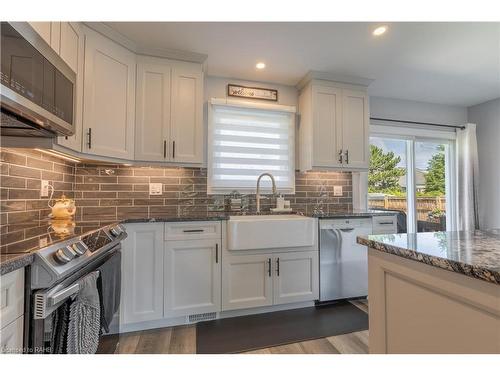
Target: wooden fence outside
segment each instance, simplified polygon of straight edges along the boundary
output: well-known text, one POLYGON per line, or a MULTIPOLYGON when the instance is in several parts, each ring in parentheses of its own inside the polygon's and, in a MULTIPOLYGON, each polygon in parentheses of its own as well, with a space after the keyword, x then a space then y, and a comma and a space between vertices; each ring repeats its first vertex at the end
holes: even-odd
MULTIPOLYGON (((429 213, 437 209, 446 212, 446 196, 441 196, 439 197, 417 197, 417 220, 428 221, 434 221, 429 217, 429 213)), ((406 197, 381 196, 379 197, 369 197, 369 207, 372 209, 384 209, 402 211, 407 212, 407 201, 406 197)), ((440 221, 437 217, 435 220, 440 221)))

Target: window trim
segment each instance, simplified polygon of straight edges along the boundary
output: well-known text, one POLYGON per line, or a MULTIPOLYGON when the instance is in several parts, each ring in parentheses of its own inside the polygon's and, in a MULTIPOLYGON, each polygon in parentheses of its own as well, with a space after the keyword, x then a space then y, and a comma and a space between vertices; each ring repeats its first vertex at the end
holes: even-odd
MULTIPOLYGON (((289 144, 291 145, 289 155, 292 170, 291 177, 291 187, 287 189, 279 188, 277 189, 279 193, 288 194, 295 194, 295 169, 296 157, 295 153, 296 139, 296 106, 292 106, 258 102, 253 102, 239 99, 219 98, 211 98, 208 104, 207 145, 207 195, 228 194, 236 190, 240 193, 245 194, 254 194, 257 189, 243 188, 220 188, 212 186, 212 174, 213 152, 211 152, 211 146, 213 143, 213 119, 214 105, 263 110, 290 113, 291 117, 289 133, 290 135, 289 144)), ((268 194, 272 192, 270 188, 262 187, 260 191, 264 194, 268 194)))

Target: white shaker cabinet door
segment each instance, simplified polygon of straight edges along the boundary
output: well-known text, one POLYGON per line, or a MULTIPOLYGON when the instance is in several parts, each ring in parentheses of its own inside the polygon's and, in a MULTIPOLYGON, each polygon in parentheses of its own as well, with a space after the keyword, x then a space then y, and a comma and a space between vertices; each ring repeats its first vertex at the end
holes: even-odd
POLYGON ((171 152, 171 144, 169 141, 170 123, 171 113, 170 107, 171 103, 171 67, 165 64, 155 64, 139 62, 137 66, 136 120, 135 131, 135 160, 152 161, 167 161, 171 152))
POLYGON ((29 22, 30 26, 38 33, 47 44, 51 45, 52 33, 52 23, 50 22, 29 22))
POLYGON ((319 86, 314 85, 313 88, 312 98, 313 118, 313 142, 312 147, 313 159, 312 164, 316 167, 341 167, 341 163, 339 153, 341 149, 341 90, 335 87, 319 86))
POLYGON ((83 151, 90 154, 128 159, 134 159, 135 92, 135 79, 136 71, 135 54, 92 30, 85 28, 84 111, 83 121, 84 133, 83 151))
POLYGON ((0 329, 0 354, 23 354, 23 341, 24 319, 23 315, 12 322, 8 325, 0 329))
POLYGON ((319 296, 319 276, 318 251, 309 251, 307 252, 293 252, 276 254, 273 259, 274 263, 274 271, 275 275, 274 280, 274 305, 318 300, 319 296))
POLYGON ((228 256, 223 258, 222 287, 222 307, 223 311, 227 311, 237 309, 269 306, 273 304, 272 289, 272 259, 270 255, 246 255, 228 256))
POLYGON ((83 115, 83 96, 84 74, 84 36, 81 24, 74 22, 60 22, 60 57, 76 72, 75 103, 75 135, 66 137, 58 137, 58 144, 76 151, 82 152, 82 139, 83 131, 82 127, 83 115))
POLYGON ((342 145, 344 156, 344 166, 348 168, 368 168, 369 160, 369 120, 368 95, 362 91, 348 90, 344 89, 342 92, 342 145))
POLYGON ((172 162, 189 163, 203 163, 203 139, 204 135, 203 126, 203 73, 199 70, 191 69, 180 67, 175 67, 172 72, 172 119, 170 136, 171 148, 170 156, 172 162))
POLYGON ((176 317, 194 314, 217 312, 221 311, 221 260, 220 241, 214 240, 185 240, 183 241, 166 241, 165 272, 165 317, 176 317))
POLYGON ((163 271, 164 249, 163 233, 164 223, 143 223, 141 224, 127 224, 126 229, 128 236, 123 242, 122 247, 122 288, 121 323, 125 324, 149 321, 163 318, 163 271))

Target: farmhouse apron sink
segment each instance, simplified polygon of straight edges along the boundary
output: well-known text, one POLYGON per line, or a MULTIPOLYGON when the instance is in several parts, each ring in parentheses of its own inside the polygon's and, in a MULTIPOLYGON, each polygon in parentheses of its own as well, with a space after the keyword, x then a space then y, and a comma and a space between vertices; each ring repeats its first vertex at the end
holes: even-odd
POLYGON ((249 215, 247 216, 231 216, 227 222, 227 228, 228 250, 248 250, 277 248, 306 247, 314 245, 315 231, 317 231, 315 219, 298 215, 249 215))

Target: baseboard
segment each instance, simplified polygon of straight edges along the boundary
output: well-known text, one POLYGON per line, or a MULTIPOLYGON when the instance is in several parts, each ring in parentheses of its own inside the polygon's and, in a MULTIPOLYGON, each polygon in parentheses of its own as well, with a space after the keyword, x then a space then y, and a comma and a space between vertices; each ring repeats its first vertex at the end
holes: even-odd
MULTIPOLYGON (((115 333, 123 333, 146 330, 178 326, 189 324, 187 316, 180 316, 182 317, 169 318, 151 321, 124 324, 120 324, 119 329, 117 325, 110 324, 110 334, 115 333)), ((218 312, 215 319, 221 319, 249 315, 296 309, 314 306, 314 301, 307 301, 309 302, 304 302, 289 304, 246 309, 218 312)))

